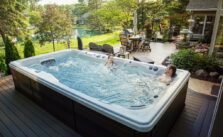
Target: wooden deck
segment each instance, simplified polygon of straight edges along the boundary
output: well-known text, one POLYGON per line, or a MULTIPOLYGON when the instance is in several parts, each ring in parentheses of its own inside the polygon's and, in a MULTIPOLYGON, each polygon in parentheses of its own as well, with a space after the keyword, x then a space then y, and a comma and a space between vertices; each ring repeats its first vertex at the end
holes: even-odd
POLYGON ((0 80, 0 131, 1 135, 0 136, 9 137, 78 137, 79 135, 73 131, 73 130, 66 126, 58 120, 42 109, 21 94, 17 92, 15 92, 14 87, 14 86, 11 75, 7 77, 5 77, 0 80))
POLYGON ((168 137, 207 137, 214 110, 215 105, 216 101, 216 98, 214 97, 209 96, 194 92, 195 91, 188 90, 185 107, 182 113, 178 119, 168 137))
MULTIPOLYGON (((26 137, 24 136, 33 137, 47 137, 51 136, 55 137, 59 136, 70 137, 75 137, 80 136, 55 118, 18 92, 15 91, 11 75, 0 79, 0 136, 9 137, 26 137)), ((216 99, 212 97, 200 94, 194 92, 189 90, 187 96, 185 109, 181 115, 178 119, 175 125, 170 133, 168 137, 206 137, 210 123, 216 99)))

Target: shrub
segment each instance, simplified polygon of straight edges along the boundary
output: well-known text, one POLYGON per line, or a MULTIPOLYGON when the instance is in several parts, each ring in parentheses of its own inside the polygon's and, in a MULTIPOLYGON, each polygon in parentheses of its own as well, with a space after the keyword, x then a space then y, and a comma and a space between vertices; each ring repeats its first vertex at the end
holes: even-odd
POLYGON ((202 55, 204 56, 200 56, 200 59, 198 69, 203 69, 209 72, 214 71, 216 71, 218 66, 219 65, 216 57, 214 56, 202 55))
POLYGON ((33 56, 35 56, 35 51, 32 41, 30 39, 26 39, 25 43, 24 44, 24 56, 25 58, 33 56))
POLYGON ((166 42, 170 40, 170 36, 169 38, 170 33, 169 35, 169 30, 167 29, 165 29, 163 33, 163 42, 166 42))
POLYGON ((171 58, 174 65, 176 65, 177 68, 188 70, 191 72, 193 72, 199 69, 203 69, 209 72, 214 71, 216 71, 217 68, 219 64, 218 65, 217 58, 214 56, 202 55, 194 52, 194 51, 189 49, 185 49, 180 51, 179 52, 172 55, 171 58))
POLYGON ((9 74, 10 74, 9 64, 10 62, 15 60, 20 59, 20 57, 18 53, 18 51, 16 47, 14 45, 7 36, 5 44, 5 62, 7 66, 7 70, 6 73, 9 74))
POLYGON ((186 49, 182 50, 176 53, 171 56, 172 62, 175 66, 176 65, 177 68, 183 69, 187 70, 191 72, 196 70, 197 68, 197 67, 199 60, 199 55, 193 51, 189 49, 186 49))

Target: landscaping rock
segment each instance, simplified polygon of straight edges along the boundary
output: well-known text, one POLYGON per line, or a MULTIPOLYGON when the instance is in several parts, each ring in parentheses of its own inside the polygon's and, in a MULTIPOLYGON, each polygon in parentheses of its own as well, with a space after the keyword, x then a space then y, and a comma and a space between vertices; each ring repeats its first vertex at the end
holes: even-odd
POLYGON ((207 77, 208 75, 209 74, 205 71, 206 70, 200 69, 196 71, 195 74, 197 77, 207 77))
POLYGON ((219 75, 219 73, 217 72, 211 72, 210 71, 209 76, 214 77, 220 76, 219 75))
POLYGON ((104 44, 102 47, 102 51, 105 52, 112 54, 114 53, 114 50, 112 46, 108 44, 104 44))
POLYGON ((89 45, 89 49, 92 50, 97 51, 101 51, 102 49, 102 47, 101 46, 96 44, 97 43, 90 42, 89 45))

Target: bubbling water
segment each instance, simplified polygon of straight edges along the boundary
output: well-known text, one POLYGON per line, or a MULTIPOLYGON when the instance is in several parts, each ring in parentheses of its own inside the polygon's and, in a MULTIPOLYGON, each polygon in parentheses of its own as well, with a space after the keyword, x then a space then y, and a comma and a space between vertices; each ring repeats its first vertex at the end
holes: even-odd
POLYGON ((158 100, 165 91, 167 87, 166 85, 159 82, 156 78, 157 76, 151 74, 147 72, 145 68, 127 65, 126 64, 118 65, 114 64, 111 68, 106 67, 104 60, 95 59, 91 58, 81 55, 75 55, 68 57, 60 57, 56 58, 56 63, 52 66, 47 67, 41 64, 37 65, 33 65, 30 67, 39 71, 44 71, 51 74, 60 81, 59 82, 67 86, 83 93, 87 95, 95 98, 105 103, 111 104, 115 104, 129 108, 144 107, 153 104, 153 102, 158 100))

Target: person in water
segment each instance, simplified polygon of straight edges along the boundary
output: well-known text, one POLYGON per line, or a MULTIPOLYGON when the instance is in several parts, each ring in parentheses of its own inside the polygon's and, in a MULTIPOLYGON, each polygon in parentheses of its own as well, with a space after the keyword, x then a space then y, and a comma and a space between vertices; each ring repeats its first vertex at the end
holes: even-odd
POLYGON ((163 75, 161 75, 158 79, 159 81, 164 83, 168 85, 172 82, 172 80, 176 73, 176 67, 175 66, 171 64, 172 65, 167 66, 167 67, 163 75))
POLYGON ((110 69, 112 67, 114 63, 113 59, 113 55, 111 54, 107 56, 109 57, 108 58, 105 64, 105 66, 109 67, 110 69))

